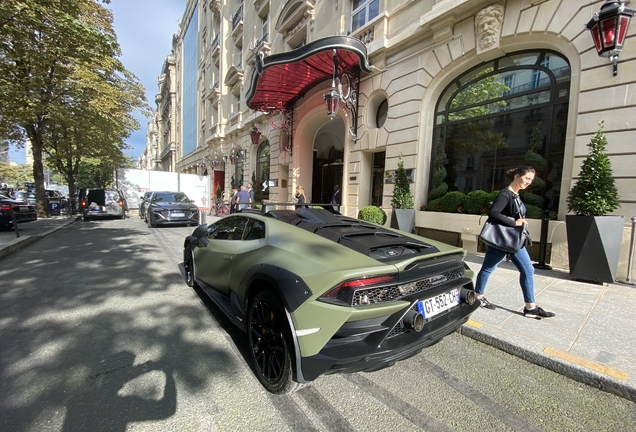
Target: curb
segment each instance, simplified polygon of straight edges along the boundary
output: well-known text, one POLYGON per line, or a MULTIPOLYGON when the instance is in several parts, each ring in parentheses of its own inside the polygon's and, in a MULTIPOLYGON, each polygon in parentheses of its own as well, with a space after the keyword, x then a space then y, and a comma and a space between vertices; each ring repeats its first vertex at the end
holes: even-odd
POLYGON ((477 330, 468 325, 464 324, 459 330, 460 334, 486 344, 520 358, 536 365, 544 367, 569 378, 582 383, 616 395, 636 403, 636 389, 619 380, 546 354, 540 351, 531 350, 477 330))

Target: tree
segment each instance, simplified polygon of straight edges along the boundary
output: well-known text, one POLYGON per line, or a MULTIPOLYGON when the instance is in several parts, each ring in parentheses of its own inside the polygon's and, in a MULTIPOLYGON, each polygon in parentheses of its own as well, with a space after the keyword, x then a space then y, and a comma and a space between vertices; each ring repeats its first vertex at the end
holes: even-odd
POLYGON ((598 129, 588 145, 590 151, 583 163, 578 181, 570 191, 567 199, 568 211, 572 211, 578 215, 601 216, 610 213, 620 207, 618 200, 618 191, 612 173, 611 163, 606 152, 607 140, 603 132, 604 122, 600 121, 598 129))
POLYGON ((117 58, 121 54, 112 25, 112 12, 101 5, 98 0, 23 0, 19 2, 0 2, 0 92, 7 103, 0 104, 0 138, 20 144, 25 138, 30 140, 33 152, 33 176, 35 181, 38 215, 45 216, 47 212, 43 181, 43 156, 47 155, 55 161, 51 164, 72 181, 82 157, 110 157, 112 162, 122 158, 123 139, 139 126, 130 114, 132 110, 145 108, 143 89, 134 76, 128 72, 117 58))
POLYGON ((400 154, 398 162, 398 167, 396 171, 396 177, 394 190, 391 204, 394 209, 413 209, 414 207, 413 197, 410 190, 410 186, 403 163, 402 155, 400 154))

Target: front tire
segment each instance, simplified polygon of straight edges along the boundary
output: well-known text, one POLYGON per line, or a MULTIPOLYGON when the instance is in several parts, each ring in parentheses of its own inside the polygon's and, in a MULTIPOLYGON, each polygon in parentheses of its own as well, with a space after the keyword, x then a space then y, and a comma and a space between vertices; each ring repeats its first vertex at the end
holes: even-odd
POLYGON ((195 281, 194 258, 194 254, 192 249, 190 245, 187 245, 184 249, 184 265, 186 284, 190 287, 195 287, 195 281))
POLYGON ((250 302, 248 310, 247 332, 251 355, 258 379, 269 392, 276 394, 286 394, 291 393, 301 387, 299 383, 293 381, 291 333, 283 305, 279 298, 269 290, 263 290, 258 292, 250 302))

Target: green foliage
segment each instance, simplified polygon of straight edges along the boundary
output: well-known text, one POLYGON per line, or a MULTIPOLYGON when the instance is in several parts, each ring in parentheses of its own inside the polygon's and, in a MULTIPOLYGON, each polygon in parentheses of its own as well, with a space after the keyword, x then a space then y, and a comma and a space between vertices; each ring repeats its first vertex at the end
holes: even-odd
POLYGON ((18 187, 26 182, 33 182, 33 172, 30 166, 25 164, 17 165, 10 165, 0 161, 0 183, 5 183, 14 188, 18 187))
POLYGON ((380 207, 374 206, 369 205, 364 207, 359 211, 358 215, 358 219, 380 225, 384 225, 386 221, 387 217, 386 213, 380 207))
POLYGON ((465 213, 472 214, 487 214, 490 207, 492 201, 491 194, 485 191, 481 190, 475 190, 466 194, 465 203, 465 213))
POLYGON ((394 209, 414 209, 413 197, 411 193, 408 179, 404 167, 402 156, 400 153, 398 163, 398 167, 396 171, 396 177, 394 190, 391 204, 394 209))
MULTIPOLYGON (((420 210, 425 211, 432 211, 452 213, 462 213, 480 215, 487 215, 494 200, 501 191, 488 192, 479 190, 475 190, 467 194, 457 191, 449 192, 442 197, 428 202, 428 204, 421 206, 420 210)), ((530 219, 541 219, 542 215, 542 209, 535 205, 529 204, 524 201, 526 205, 527 211, 526 217, 530 219)), ((553 211, 550 215, 551 220, 558 217, 553 211)))
POLYGON ((520 196, 523 202, 530 205, 536 206, 540 208, 542 207, 544 200, 541 196, 530 192, 525 191, 521 191, 520 196))
MULTIPOLYGON (((145 102, 145 91, 138 79, 124 67, 120 60, 121 53, 113 26, 113 13, 96 0, 24 0, 0 2, 0 90, 3 102, 0 106, 0 139, 21 143, 26 137, 31 141, 33 157, 33 176, 35 184, 38 214, 46 215, 43 168, 45 162, 63 176, 68 183, 70 193, 74 193, 74 185, 84 158, 96 158, 112 168, 115 164, 124 165, 126 160, 122 152, 127 148, 124 141, 139 125, 133 114, 136 110, 148 113, 150 109, 145 102)), ((103 177, 102 173, 97 173, 92 177, 103 177)))
POLYGON ((590 152, 584 161, 579 175, 579 179, 575 185, 570 191, 567 199, 568 211, 572 211, 578 215, 599 216, 608 214, 620 207, 618 200, 618 191, 612 173, 611 164, 606 152, 607 140, 603 132, 604 122, 600 121, 598 129, 588 145, 590 148, 590 152))
POLYGON ((459 191, 454 191, 446 194, 440 198, 441 211, 445 212, 454 213, 465 213, 466 198, 465 194, 459 191))

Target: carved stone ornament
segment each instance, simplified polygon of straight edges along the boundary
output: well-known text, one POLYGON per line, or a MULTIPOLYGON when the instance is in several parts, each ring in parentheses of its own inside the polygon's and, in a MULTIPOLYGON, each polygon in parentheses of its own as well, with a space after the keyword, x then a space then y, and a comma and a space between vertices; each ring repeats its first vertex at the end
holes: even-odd
POLYGON ((211 0, 210 3, 209 7, 212 12, 216 14, 220 13, 221 7, 221 1, 219 0, 211 0))
POLYGON ((475 26, 477 34, 478 47, 483 51, 498 47, 502 23, 503 21, 505 8, 501 5, 491 5, 478 12, 475 17, 475 26))

